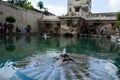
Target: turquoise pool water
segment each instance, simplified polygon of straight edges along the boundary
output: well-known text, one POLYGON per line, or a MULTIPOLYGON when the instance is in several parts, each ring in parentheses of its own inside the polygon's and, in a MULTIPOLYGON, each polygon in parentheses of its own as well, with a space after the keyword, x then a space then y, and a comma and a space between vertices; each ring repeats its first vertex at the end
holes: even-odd
POLYGON ((109 61, 114 63, 119 69, 120 61, 120 45, 119 45, 116 43, 111 42, 111 40, 103 38, 86 38, 88 37, 73 38, 55 37, 50 37, 46 39, 40 36, 33 36, 27 35, 29 36, 1 36, 0 39, 0 67, 4 66, 4 64, 8 61, 16 62, 21 60, 27 57, 35 55, 42 55, 46 54, 50 52, 51 53, 62 53, 64 48, 65 50, 66 48, 66 53, 71 54, 80 55, 84 55, 92 57, 109 61))

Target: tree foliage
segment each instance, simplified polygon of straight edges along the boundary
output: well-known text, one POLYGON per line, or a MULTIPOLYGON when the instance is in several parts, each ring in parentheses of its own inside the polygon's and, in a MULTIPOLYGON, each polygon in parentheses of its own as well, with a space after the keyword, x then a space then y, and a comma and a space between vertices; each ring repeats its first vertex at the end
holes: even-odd
POLYGON ((44 8, 44 12, 48 12, 48 8, 44 8))
POLYGON ((42 1, 39 1, 38 3, 38 7, 41 9, 45 8, 44 7, 44 5, 42 1))
POLYGON ((44 5, 42 1, 39 1, 37 7, 38 5, 39 9, 45 11, 43 12, 48 12, 48 8, 44 7, 44 5))
POLYGON ((117 18, 115 23, 114 24, 114 28, 118 28, 120 25, 120 11, 117 15, 117 18))
POLYGON ((15 0, 8 0, 6 1, 12 4, 16 3, 15 2, 15 0))
POLYGON ((31 2, 28 2, 28 0, 7 0, 9 3, 14 4, 18 6, 22 7, 26 9, 32 9, 33 6, 32 6, 31 2))
POLYGON ((117 15, 117 21, 120 21, 120 11, 117 15))
POLYGON ((57 25, 55 25, 54 28, 55 30, 59 30, 61 28, 57 25))
POLYGON ((114 28, 118 28, 120 25, 120 21, 116 21, 114 24, 114 28))

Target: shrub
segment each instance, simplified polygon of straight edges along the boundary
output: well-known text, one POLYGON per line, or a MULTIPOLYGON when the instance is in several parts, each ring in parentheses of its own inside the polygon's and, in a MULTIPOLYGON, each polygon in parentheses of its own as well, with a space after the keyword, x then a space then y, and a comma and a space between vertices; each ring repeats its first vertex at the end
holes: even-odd
POLYGON ((117 21, 120 21, 120 11, 117 15, 117 21))
POLYGON ((9 16, 7 17, 6 17, 5 21, 9 22, 10 23, 15 23, 16 20, 15 19, 13 16, 9 16))
POLYGON ((114 28, 118 28, 120 25, 120 21, 116 21, 114 24, 114 28))
POLYGON ((55 31, 56 30, 59 30, 60 28, 60 27, 56 25, 57 26, 54 26, 55 31))
POLYGON ((27 25, 27 32, 30 32, 31 30, 31 25, 27 25))

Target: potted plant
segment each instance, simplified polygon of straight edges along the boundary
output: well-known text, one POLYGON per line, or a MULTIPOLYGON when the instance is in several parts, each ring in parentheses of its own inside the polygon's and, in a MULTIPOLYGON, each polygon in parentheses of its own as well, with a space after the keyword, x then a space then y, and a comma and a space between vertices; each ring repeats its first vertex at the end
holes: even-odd
POLYGON ((27 25, 27 32, 30 33, 31 31, 31 25, 27 25))
POLYGON ((15 19, 13 16, 7 16, 5 19, 6 22, 8 22, 7 26, 9 33, 12 33, 14 27, 13 22, 14 24, 16 20, 15 19))
POLYGON ((60 28, 59 26, 55 25, 54 28, 56 34, 58 34, 58 32, 60 28))
POLYGON ((54 26, 54 33, 55 31, 54 35, 56 36, 59 36, 59 33, 60 27, 57 25, 54 26))

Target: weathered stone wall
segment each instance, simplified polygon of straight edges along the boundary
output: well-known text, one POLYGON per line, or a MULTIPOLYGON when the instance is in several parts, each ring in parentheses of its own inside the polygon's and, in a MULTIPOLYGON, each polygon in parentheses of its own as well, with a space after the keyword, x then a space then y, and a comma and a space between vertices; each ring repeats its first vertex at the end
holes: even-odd
POLYGON ((99 34, 100 34, 100 28, 105 28, 106 26, 106 34, 109 35, 113 35, 115 32, 112 26, 112 24, 108 23, 104 24, 102 24, 96 27, 96 33, 99 34))
POLYGON ((68 10, 67 15, 70 16, 79 16, 84 18, 84 17, 88 16, 91 11, 91 0, 68 0, 68 8, 67 12, 68 10), (76 12, 76 10, 77 10, 77 11, 76 12))
POLYGON ((0 1, 0 23, 1 21, 4 25, 5 21, 5 18, 8 16, 14 16, 16 20, 16 22, 14 24, 14 28, 13 32, 15 32, 17 26, 21 31, 22 33, 24 29, 27 25, 31 25, 31 29, 32 27, 31 32, 38 32, 39 31, 38 26, 38 19, 42 18, 41 17, 41 13, 37 12, 38 11, 27 10, 20 7, 17 7, 7 3, 0 1))

